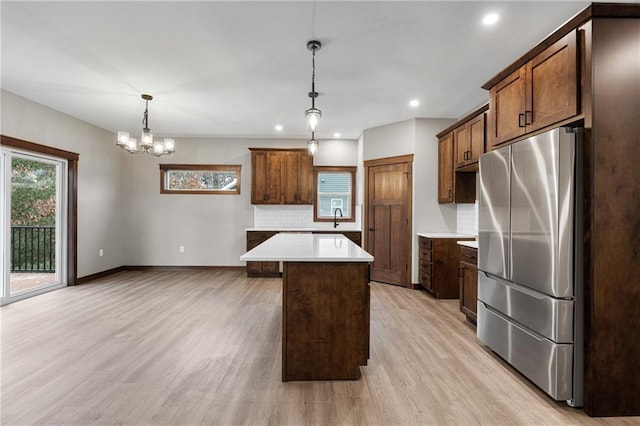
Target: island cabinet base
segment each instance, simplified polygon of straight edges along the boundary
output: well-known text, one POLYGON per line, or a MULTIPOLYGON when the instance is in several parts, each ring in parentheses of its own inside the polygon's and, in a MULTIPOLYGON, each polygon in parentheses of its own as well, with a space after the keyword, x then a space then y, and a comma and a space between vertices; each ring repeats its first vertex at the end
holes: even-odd
POLYGON ((357 380, 360 376, 359 366, 366 365, 369 355, 370 292, 369 283, 369 263, 327 262, 284 262, 283 283, 283 292, 282 381, 333 380, 357 380))

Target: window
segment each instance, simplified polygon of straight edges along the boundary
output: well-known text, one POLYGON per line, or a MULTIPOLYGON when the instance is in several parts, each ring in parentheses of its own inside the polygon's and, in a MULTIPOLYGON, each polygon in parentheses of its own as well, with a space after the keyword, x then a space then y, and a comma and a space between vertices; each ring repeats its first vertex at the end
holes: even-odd
POLYGON ((240 177, 241 165, 202 165, 180 164, 160 164, 161 194, 221 194, 236 195, 240 194, 240 177))
POLYGON ((334 221, 334 216, 336 221, 355 222, 355 197, 354 193, 355 183, 355 167, 314 167, 314 178, 316 193, 314 204, 314 221, 334 221))

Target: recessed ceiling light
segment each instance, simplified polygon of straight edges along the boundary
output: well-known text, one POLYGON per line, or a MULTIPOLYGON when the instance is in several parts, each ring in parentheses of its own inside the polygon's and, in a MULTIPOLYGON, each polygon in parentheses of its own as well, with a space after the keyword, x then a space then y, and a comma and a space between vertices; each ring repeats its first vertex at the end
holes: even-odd
POLYGON ((499 19, 499 15, 495 13, 489 13, 491 14, 487 14, 483 19, 483 23, 486 25, 492 25, 496 23, 499 19))
POLYGON ((411 107, 415 107, 419 106, 420 103, 419 100, 414 99, 409 102, 409 104, 411 107))
POLYGON ((277 125, 275 125, 275 130, 277 131, 281 131, 283 130, 283 126, 279 124, 277 125))
POLYGON ((341 134, 337 132, 332 135, 336 138, 342 137, 341 136, 341 134))

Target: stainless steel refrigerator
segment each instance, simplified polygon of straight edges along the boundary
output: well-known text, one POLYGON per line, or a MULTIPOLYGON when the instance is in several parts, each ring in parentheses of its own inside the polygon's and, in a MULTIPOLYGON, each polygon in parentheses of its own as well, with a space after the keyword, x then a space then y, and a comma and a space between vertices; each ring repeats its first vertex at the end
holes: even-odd
POLYGON ((582 262, 581 129, 559 128, 482 155, 479 161, 479 219, 477 336, 484 343, 556 400, 566 400, 569 405, 580 407, 583 403, 583 309, 582 262))

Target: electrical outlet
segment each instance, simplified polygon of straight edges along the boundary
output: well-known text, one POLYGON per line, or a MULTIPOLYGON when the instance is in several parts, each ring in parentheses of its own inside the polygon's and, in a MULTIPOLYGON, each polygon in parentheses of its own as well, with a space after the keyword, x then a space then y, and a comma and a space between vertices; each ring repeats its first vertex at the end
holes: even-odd
POLYGON ((104 253, 103 249, 101 249, 103 248, 99 249, 99 257, 103 257, 104 253))
POLYGON ((179 246, 179 251, 180 253, 184 253, 185 249, 184 250, 184 246, 179 246))

